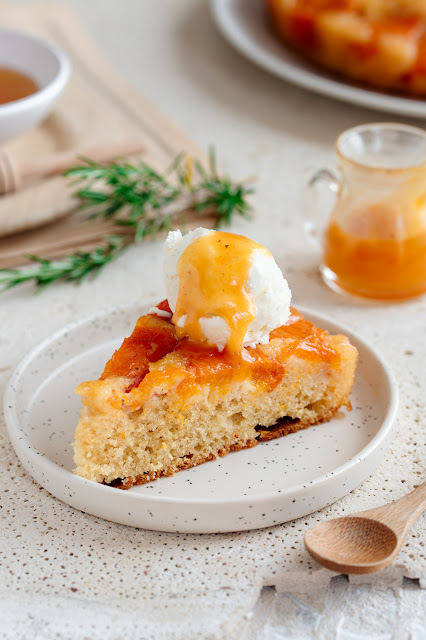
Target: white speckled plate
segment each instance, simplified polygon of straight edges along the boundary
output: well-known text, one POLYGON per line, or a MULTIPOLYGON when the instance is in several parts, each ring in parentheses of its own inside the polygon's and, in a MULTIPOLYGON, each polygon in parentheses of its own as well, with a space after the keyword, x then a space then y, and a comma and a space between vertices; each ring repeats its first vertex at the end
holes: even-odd
POLYGON ((77 509, 118 523, 160 531, 201 533, 245 530, 270 526, 303 516, 334 502, 358 486, 375 468, 389 445, 397 404, 397 388, 389 369, 371 348, 347 329, 311 312, 301 310, 308 319, 333 333, 345 333, 358 348, 360 357, 352 398, 353 410, 323 424, 254 447, 127 491, 100 485, 74 475, 71 444, 80 409, 80 398, 73 393, 79 381, 98 377, 113 351, 133 329, 136 319, 158 300, 106 311, 69 325, 47 339, 29 353, 13 373, 5 395, 5 414, 11 441, 25 469, 50 493, 77 509))
POLYGON ((217 26, 228 41, 243 55, 262 68, 292 83, 314 92, 332 97, 343 101, 393 113, 426 118, 426 100, 422 98, 411 98, 396 94, 383 92, 358 86, 311 63, 281 42, 273 34, 266 21, 263 0, 211 0, 212 12, 217 26))

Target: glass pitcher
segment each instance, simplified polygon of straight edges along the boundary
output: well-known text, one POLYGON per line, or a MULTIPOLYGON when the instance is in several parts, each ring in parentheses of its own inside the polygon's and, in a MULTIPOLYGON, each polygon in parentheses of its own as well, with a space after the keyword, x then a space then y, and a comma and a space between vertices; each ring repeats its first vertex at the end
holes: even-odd
POLYGON ((314 214, 318 184, 325 183, 336 195, 336 200, 323 236, 323 256, 321 271, 325 282, 334 290, 376 299, 404 299, 426 292, 426 132, 419 128, 393 123, 378 123, 359 126, 344 132, 337 140, 335 149, 339 160, 340 177, 324 168, 315 174, 308 184, 311 205, 305 225, 310 234, 319 232, 314 214))

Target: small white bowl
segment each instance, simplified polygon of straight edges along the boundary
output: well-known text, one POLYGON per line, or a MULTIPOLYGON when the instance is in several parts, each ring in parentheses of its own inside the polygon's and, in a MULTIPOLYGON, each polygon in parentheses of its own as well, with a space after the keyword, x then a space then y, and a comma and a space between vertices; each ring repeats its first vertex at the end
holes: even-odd
POLYGON ((68 81, 70 75, 71 67, 69 60, 65 53, 56 46, 46 42, 29 34, 0 27, 0 67, 7 67, 30 76, 40 89, 27 97, 0 105, 0 143, 17 135, 34 126, 49 114, 68 81))

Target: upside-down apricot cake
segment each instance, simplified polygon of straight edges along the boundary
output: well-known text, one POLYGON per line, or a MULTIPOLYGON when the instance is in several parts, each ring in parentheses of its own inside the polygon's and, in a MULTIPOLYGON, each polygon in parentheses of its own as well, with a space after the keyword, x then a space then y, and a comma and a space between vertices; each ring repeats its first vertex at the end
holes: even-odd
POLYGON ((349 396, 353 383, 358 352, 344 335, 331 335, 315 326, 290 306, 290 290, 269 251, 247 238, 227 233, 197 230, 182 237, 179 232, 171 232, 166 243, 165 275, 168 298, 138 319, 133 332, 112 356, 99 379, 81 383, 77 390, 84 404, 75 435, 75 472, 84 478, 122 488, 151 481, 222 456, 330 419, 343 406, 350 408, 349 396))

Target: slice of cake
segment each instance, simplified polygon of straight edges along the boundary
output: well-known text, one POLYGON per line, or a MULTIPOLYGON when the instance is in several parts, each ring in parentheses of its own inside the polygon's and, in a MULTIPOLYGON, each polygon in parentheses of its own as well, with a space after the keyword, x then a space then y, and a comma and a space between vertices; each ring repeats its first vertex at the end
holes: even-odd
POLYGON ((350 408, 349 395, 352 387, 358 352, 343 335, 333 336, 315 326, 290 307, 290 290, 272 256, 261 246, 235 234, 198 230, 183 237, 177 232, 170 233, 166 246, 165 274, 168 299, 139 319, 132 334, 112 356, 99 380, 84 382, 77 388, 84 405, 75 435, 75 472, 84 478, 122 488, 144 483, 222 456, 330 419, 343 406, 350 408))

